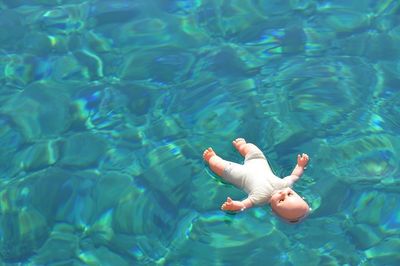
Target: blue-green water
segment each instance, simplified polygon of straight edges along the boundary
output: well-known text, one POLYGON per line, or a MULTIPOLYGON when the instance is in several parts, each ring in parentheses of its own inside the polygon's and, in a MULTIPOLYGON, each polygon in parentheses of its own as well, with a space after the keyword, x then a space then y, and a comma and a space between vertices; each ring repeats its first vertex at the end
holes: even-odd
POLYGON ((400 138, 400 2, 395 0, 372 1, 242 0, 145 0, 1 0, 0 8, 0 265, 400 265, 400 138), (315 209, 304 222, 296 225, 286 224, 273 215, 267 207, 255 208, 236 215, 225 214, 218 209, 227 196, 239 199, 245 196, 242 192, 213 178, 201 158, 202 151, 210 145, 225 159, 241 161, 229 143, 239 135, 259 145, 268 156, 276 173, 282 176, 290 174, 298 152, 307 152, 311 158, 310 167, 295 188, 315 209))

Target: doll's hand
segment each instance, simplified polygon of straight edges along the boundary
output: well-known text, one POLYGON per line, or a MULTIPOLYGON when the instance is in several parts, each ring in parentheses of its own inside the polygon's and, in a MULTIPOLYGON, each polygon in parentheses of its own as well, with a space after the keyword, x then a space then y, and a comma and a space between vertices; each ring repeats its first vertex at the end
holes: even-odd
POLYGON ((307 154, 303 153, 301 156, 300 153, 297 157, 297 165, 301 166, 301 167, 305 168, 308 163, 309 160, 309 156, 307 154))
POLYGON ((226 202, 222 204, 221 209, 225 211, 239 211, 244 209, 245 207, 243 203, 239 201, 235 201, 233 200, 229 197, 228 196, 226 202))

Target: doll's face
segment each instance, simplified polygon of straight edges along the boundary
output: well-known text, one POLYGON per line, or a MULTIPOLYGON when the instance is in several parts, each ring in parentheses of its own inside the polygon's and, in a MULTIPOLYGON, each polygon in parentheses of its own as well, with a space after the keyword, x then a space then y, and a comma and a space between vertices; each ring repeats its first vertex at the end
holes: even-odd
POLYGON ((307 203, 294 191, 290 188, 285 188, 274 193, 271 198, 270 204, 273 211, 281 217, 291 222, 296 221, 306 216, 310 209, 307 203))

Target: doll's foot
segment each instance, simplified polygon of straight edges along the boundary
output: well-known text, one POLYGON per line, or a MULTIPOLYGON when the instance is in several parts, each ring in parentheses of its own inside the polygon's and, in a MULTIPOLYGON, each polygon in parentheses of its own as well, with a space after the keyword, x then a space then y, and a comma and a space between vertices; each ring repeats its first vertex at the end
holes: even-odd
POLYGON ((241 149, 242 145, 246 144, 246 140, 243 138, 238 138, 233 141, 232 142, 233 146, 240 152, 240 147, 241 149))
POLYGON ((222 176, 223 172, 227 165, 227 162, 221 158, 215 153, 211 147, 208 147, 203 153, 203 158, 208 164, 211 170, 216 174, 220 176, 222 176))
POLYGON ((210 146, 209 148, 204 151, 203 154, 203 158, 208 164, 209 162, 209 160, 214 156, 216 156, 216 154, 210 146))
POLYGON ((246 140, 243 138, 238 138, 233 141, 232 142, 233 145, 238 151, 241 145, 246 144, 246 140))

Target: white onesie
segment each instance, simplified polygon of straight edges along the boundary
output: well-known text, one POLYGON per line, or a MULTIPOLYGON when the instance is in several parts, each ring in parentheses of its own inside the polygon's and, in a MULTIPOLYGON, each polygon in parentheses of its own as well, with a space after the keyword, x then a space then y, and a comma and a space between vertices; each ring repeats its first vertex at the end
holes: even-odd
POLYGON ((228 166, 224 170, 222 176, 224 180, 243 190, 248 194, 248 198, 252 201, 253 204, 260 205, 269 203, 272 195, 276 191, 290 186, 286 180, 278 177, 272 172, 267 160, 263 154, 258 148, 255 148, 245 156, 244 164, 243 165, 232 162, 229 162, 228 166))

